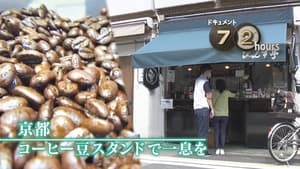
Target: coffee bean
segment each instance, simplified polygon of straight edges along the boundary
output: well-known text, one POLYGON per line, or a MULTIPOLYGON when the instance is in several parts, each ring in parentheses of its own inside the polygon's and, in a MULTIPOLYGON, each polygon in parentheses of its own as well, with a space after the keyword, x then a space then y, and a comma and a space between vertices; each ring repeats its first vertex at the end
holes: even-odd
POLYGON ((87 37, 83 36, 78 36, 80 37, 75 38, 71 45, 73 50, 79 50, 79 48, 83 48, 88 46, 89 44, 89 39, 87 37))
POLYGON ((34 50, 24 50, 16 54, 16 59, 17 57, 18 61, 28 64, 38 64, 42 62, 44 56, 45 56, 44 54, 34 50))
POLYGON ((80 29, 77 27, 75 27, 71 29, 68 33, 68 37, 76 37, 80 35, 80 33, 79 35, 80 29))
POLYGON ((26 26, 21 29, 23 33, 24 32, 26 34, 33 35, 38 33, 31 27, 26 26))
POLYGON ((83 47, 84 48, 79 48, 78 53, 82 59, 93 59, 95 57, 94 53, 92 49, 83 47))
POLYGON ((58 138, 62 138, 64 137, 74 129, 75 129, 76 126, 73 121, 69 118, 65 116, 56 116, 51 119, 51 137, 58 138))
POLYGON ((50 36, 50 34, 48 30, 46 30, 46 28, 40 26, 40 27, 37 28, 37 32, 44 34, 48 36, 50 36))
POLYGON ((26 79, 31 78, 34 74, 34 70, 29 66, 25 64, 21 63, 18 63, 14 64, 16 70, 17 76, 21 77, 19 78, 24 78, 26 79))
POLYGON ((33 121, 35 120, 37 116, 37 112, 32 109, 33 108, 27 107, 17 107, 19 108, 12 109, 7 111, 1 115, 0 120, 1 124, 9 126, 15 128, 17 128, 20 122, 27 121, 33 121))
POLYGON ((48 24, 46 20, 44 19, 35 19, 34 22, 36 25, 37 26, 44 27, 42 28, 47 28, 48 26, 48 24))
POLYGON ((98 93, 105 99, 107 100, 111 100, 115 98, 118 90, 118 88, 117 84, 113 81, 109 80, 105 80, 99 87, 98 93))
MULTIPOLYGON (((68 138, 117 137, 128 137, 135 136, 131 128, 125 127, 131 122, 128 107, 128 99, 124 91, 124 83, 121 69, 119 67, 118 55, 116 55, 116 45, 113 39, 113 35, 109 17, 106 9, 101 11, 101 16, 93 17, 85 17, 75 21, 62 17, 52 10, 47 9, 44 4, 37 8, 32 8, 16 10, 7 10, 0 12, 0 133, 0 137, 7 137, 12 138, 16 137, 19 127, 18 122, 24 121, 49 120, 51 124, 50 137, 60 138, 64 137, 68 138)), ((54 168, 80 168, 84 169, 109 168, 136 168, 140 167, 139 161, 133 159, 131 155, 120 158, 114 157, 109 158, 96 155, 89 163, 76 157, 74 152, 64 153, 60 156, 48 157, 44 150, 35 154, 31 154, 24 156, 15 156, 9 163, 17 169, 24 167, 26 169, 43 167, 39 165, 50 166, 54 168), (75 164, 75 160, 81 162, 75 164)), ((17 152, 19 145, 6 143, 2 145, 7 147, 13 152, 17 152)), ((45 143, 32 143, 32 145, 43 146, 45 143)), ((64 142, 59 145, 75 144, 64 142)))
POLYGON ((30 82, 30 86, 35 87, 41 87, 45 86, 50 82, 54 81, 56 77, 55 73, 52 71, 48 70, 44 70, 42 71, 41 71, 36 74, 31 78, 30 82))
POLYGON ((56 101, 59 106, 63 106, 72 108, 82 111, 84 111, 83 107, 82 107, 71 99, 67 97, 63 96, 56 98, 56 101))
POLYGON ((14 79, 16 75, 16 70, 13 64, 9 63, 4 63, 0 65, 0 87, 7 87, 14 79))
POLYGON ((45 101, 45 99, 39 92, 32 88, 24 86, 16 86, 12 91, 12 92, 14 95, 23 97, 29 100, 29 101, 40 105, 44 103, 45 101))
POLYGON ((119 67, 119 65, 116 61, 108 60, 104 60, 101 65, 102 65, 102 67, 108 70, 112 70, 111 69, 119 67))
POLYGON ((63 96, 74 96, 77 92, 78 94, 79 88, 78 84, 68 81, 64 80, 62 81, 61 81, 57 83, 57 87, 59 91, 59 93, 63 96))
POLYGON ((28 105, 28 101, 22 97, 14 96, 5 96, 0 99, 0 112, 3 112, 15 109, 21 107, 27 106, 28 105))
POLYGON ((109 44, 112 40, 113 36, 112 35, 112 30, 106 27, 104 27, 100 29, 100 35, 96 38, 97 42, 98 43, 104 45, 109 44))
POLYGON ((44 97, 47 99, 53 100, 57 97, 59 96, 59 91, 57 87, 55 85, 49 84, 44 90, 44 97))
POLYGON ((92 75, 91 75, 87 72, 83 70, 77 69, 75 69, 71 71, 68 74, 68 78, 73 81, 80 84, 89 85, 96 83, 96 82, 92 75))
POLYGON ((117 68, 113 68, 110 72, 110 76, 113 80, 117 79, 122 78, 122 72, 120 68, 116 67, 117 68))
POLYGON ((108 115, 109 110, 106 104, 102 100, 96 99, 90 98, 92 99, 88 99, 85 104, 85 108, 88 110, 88 114, 89 114, 96 117, 104 119, 106 119, 108 115))
POLYGON ((51 67, 49 63, 46 61, 44 61, 40 64, 38 64, 34 66, 34 71, 36 74, 42 71, 50 71, 50 67, 51 67))
POLYGON ((15 57, 17 53, 21 52, 23 49, 21 45, 17 44, 18 45, 15 45, 12 52, 11 53, 11 57, 15 57))
POLYGON ((58 36, 53 36, 49 38, 49 42, 52 48, 54 48, 62 42, 62 38, 58 36))
POLYGON ((37 47, 39 51, 45 53, 51 49, 51 48, 48 42, 44 41, 45 40, 41 40, 38 42, 38 46, 37 47))
POLYGON ((101 46, 97 46, 94 50, 94 53, 96 57, 96 62, 97 60, 101 62, 104 60, 104 56, 106 53, 106 48, 105 48, 101 46))
POLYGON ((65 22, 65 21, 61 23, 61 28, 66 31, 69 31, 70 28, 68 22, 65 22))
POLYGON ((9 40, 14 38, 13 34, 10 33, 6 30, 0 30, 0 39, 7 40, 9 40))
POLYGON ((15 76, 15 78, 13 80, 6 88, 10 93, 15 87, 23 85, 22 81, 21 80, 18 76, 15 76))
POLYGON ((14 17, 9 17, 7 18, 6 19, 6 26, 8 31, 14 35, 18 35, 18 34, 20 31, 20 20, 18 18, 14 17))
POLYGON ((0 98, 2 98, 4 96, 8 93, 4 88, 0 88, 0 98))
POLYGON ((52 99, 47 100, 45 103, 44 102, 41 106, 39 110, 38 119, 41 120, 50 120, 52 118, 54 105, 54 100, 52 99))
POLYGON ((72 67, 75 69, 82 68, 84 66, 84 62, 83 62, 78 54, 73 54, 72 57, 71 64, 72 62, 72 67))
POLYGON ((64 48, 69 50, 72 49, 72 44, 74 40, 73 38, 68 38, 64 40, 63 45, 64 48))
POLYGON ((75 99, 76 102, 82 105, 89 99, 92 98, 96 98, 97 94, 97 93, 89 91, 81 91, 83 92, 78 92, 80 93, 76 94, 75 99))
POLYGON ((54 63, 58 63, 59 61, 59 57, 57 53, 58 52, 56 52, 53 50, 48 50, 50 51, 46 52, 46 57, 49 62, 53 64, 54 63))
POLYGON ((30 50, 36 50, 37 48, 37 43, 33 40, 28 37, 22 37, 21 40, 21 42, 23 49, 30 50))

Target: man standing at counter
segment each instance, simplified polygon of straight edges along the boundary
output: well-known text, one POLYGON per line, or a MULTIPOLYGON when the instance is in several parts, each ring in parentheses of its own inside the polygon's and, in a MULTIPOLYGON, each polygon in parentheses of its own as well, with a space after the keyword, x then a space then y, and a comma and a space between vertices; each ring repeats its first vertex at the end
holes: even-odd
POLYGON ((194 89, 194 101, 193 105, 195 116, 195 121, 197 129, 197 136, 201 138, 207 139, 208 134, 209 124, 210 118, 213 118, 214 114, 214 110, 212 104, 212 91, 208 80, 211 76, 212 67, 207 64, 205 64, 200 66, 200 76, 196 79, 194 89))

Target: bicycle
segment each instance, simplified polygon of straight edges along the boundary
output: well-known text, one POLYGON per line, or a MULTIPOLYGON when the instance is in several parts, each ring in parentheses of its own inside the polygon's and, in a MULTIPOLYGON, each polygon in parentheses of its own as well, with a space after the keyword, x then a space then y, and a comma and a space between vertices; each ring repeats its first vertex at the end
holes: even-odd
POLYGON ((268 146, 269 152, 271 155, 273 159, 280 163, 287 163, 293 159, 297 154, 298 152, 298 148, 300 145, 300 138, 299 140, 300 132, 300 121, 299 123, 297 119, 292 122, 284 122, 275 124, 269 133, 268 138, 268 146))
MULTIPOLYGON (((295 113, 293 113, 294 117, 292 121, 278 123, 273 126, 268 135, 268 146, 269 152, 273 159, 280 163, 287 163, 287 164, 292 160, 294 159, 298 152, 298 147, 300 147, 300 116, 295 113)), ((276 108, 275 109, 276 111, 280 110, 281 111, 286 108, 287 104, 287 99, 283 97, 278 95, 278 96, 275 100, 274 104, 276 108), (282 99, 284 100, 286 101, 282 101, 282 99)))

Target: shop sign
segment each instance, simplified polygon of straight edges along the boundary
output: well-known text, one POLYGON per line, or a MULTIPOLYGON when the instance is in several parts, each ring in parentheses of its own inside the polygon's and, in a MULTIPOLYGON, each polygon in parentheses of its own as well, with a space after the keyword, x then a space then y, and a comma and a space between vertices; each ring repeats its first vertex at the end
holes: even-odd
POLYGON ((146 68, 144 69, 143 78, 143 83, 148 89, 152 90, 158 87, 159 85, 159 72, 158 68, 146 68))
POLYGON ((242 54, 242 59, 256 59, 261 58, 265 59, 270 58, 273 60, 277 60, 275 59, 279 56, 279 52, 280 48, 278 43, 276 44, 259 44, 255 43, 255 47, 254 50, 250 51, 243 51, 242 54))
POLYGON ((234 41, 235 41, 237 47, 241 49, 246 51, 254 49, 256 43, 259 43, 261 38, 260 32, 256 26, 248 23, 244 23, 246 24, 242 24, 237 27, 236 30, 234 37, 234 41))
POLYGON ((213 47, 218 50, 224 51, 229 50, 233 48, 235 44, 234 43, 233 35, 234 33, 234 27, 230 25, 224 25, 220 26, 215 26, 211 29, 209 37, 210 42, 213 47))
POLYGON ((208 19, 208 26, 214 25, 215 26, 230 25, 234 26, 235 25, 238 23, 233 19, 225 19, 221 20, 215 19, 208 19))
POLYGON ((246 51, 254 49, 255 45, 255 43, 259 43, 260 39, 260 33, 257 27, 251 24, 246 23, 240 25, 236 28, 231 25, 214 26, 211 30, 210 33, 209 37, 211 45, 218 50, 226 51, 229 50, 234 47, 235 44, 238 48, 239 48, 246 51))
POLYGON ((270 58, 275 61, 279 54, 279 49, 280 51, 279 43, 265 44, 260 43, 261 37, 260 31, 255 25, 248 23, 244 23, 235 28, 230 25, 215 26, 211 29, 210 34, 210 42, 213 47, 218 50, 225 51, 229 50, 235 46, 242 50, 242 59, 256 59, 261 58, 265 59, 270 58))

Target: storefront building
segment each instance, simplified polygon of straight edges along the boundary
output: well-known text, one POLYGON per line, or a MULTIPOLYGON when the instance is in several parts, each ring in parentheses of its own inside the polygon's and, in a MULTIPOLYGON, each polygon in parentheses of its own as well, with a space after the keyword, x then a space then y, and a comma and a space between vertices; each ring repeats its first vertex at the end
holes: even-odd
MULTIPOLYGON (((299 27, 294 29, 291 8, 280 8, 280 0, 269 2, 265 0, 253 3, 249 2, 241 4, 242 0, 224 0, 219 1, 209 0, 191 0, 176 4, 165 0, 136 0, 134 6, 125 5, 116 0, 107 0, 109 10, 110 1, 115 3, 110 4, 117 9, 127 9, 122 12, 111 10, 112 18, 112 25, 117 44, 117 51, 120 56, 127 91, 129 98, 129 107, 133 115, 134 131, 144 137, 194 136, 193 113, 191 103, 193 84, 194 79, 199 75, 199 64, 206 63, 212 63, 215 71, 213 81, 218 78, 224 78, 232 91, 242 93, 245 97, 245 93, 240 92, 244 80, 241 74, 249 75, 254 82, 253 91, 262 90, 265 95, 262 100, 264 104, 271 100, 267 97, 271 87, 275 87, 293 90, 293 83, 291 73, 294 64, 290 52, 292 40, 292 33, 296 31, 296 41, 299 42, 299 27), (256 48, 271 49, 266 52, 245 52, 234 43, 230 44, 233 48, 226 51, 219 51, 211 45, 209 35, 214 25, 222 24, 232 26, 236 31, 239 25, 249 23, 258 28, 260 35, 260 44, 267 44, 256 48), (158 67, 159 76, 158 87, 150 90, 143 84, 144 79, 144 68, 153 68, 158 67), (258 5, 256 10, 247 7, 258 5), (272 43, 275 50, 278 44, 279 51, 272 50, 272 43), (135 7, 138 3, 141 7, 136 11, 135 7), (259 7, 268 3, 269 7, 259 7), (140 15, 136 13, 143 11, 140 15)), ((85 0, 78 0, 69 2, 52 1, 46 4, 64 16, 74 19, 89 15, 99 15, 99 9, 105 6, 105 1, 85 0)), ((230 126, 233 130, 230 140, 240 143, 247 143, 245 121, 239 119, 244 117, 234 116, 240 122, 230 126), (243 131, 234 131, 240 127, 243 131)), ((41 0, 20 3, 6 4, 1 8, 9 7, 26 6, 31 7, 47 1, 41 0)), ((254 91, 249 97, 258 97, 254 91)), ((257 122, 250 121, 249 125, 256 125, 257 122)), ((262 107, 263 111, 269 111, 267 107, 262 107)), ((261 117, 262 124, 267 117, 261 117)), ((295 51, 299 53, 299 44, 295 51)), ((241 111, 236 110, 232 113, 241 111)))
POLYGON ((213 77, 211 81, 212 87, 216 79, 223 79, 227 82, 229 90, 238 93, 238 97, 229 101, 230 113, 228 130, 229 136, 228 141, 234 143, 241 144, 251 147, 266 147, 266 134, 271 126, 278 120, 271 113, 271 96, 275 89, 293 90, 291 74, 295 60, 291 54, 294 27, 293 22, 293 10, 289 7, 283 8, 261 9, 243 11, 233 11, 226 13, 184 18, 174 18, 160 22, 159 27, 159 34, 151 41, 133 55, 133 65, 136 69, 135 76, 138 83, 134 85, 135 113, 134 119, 146 118, 148 122, 140 123, 135 119, 135 128, 142 136, 155 137, 159 136, 172 137, 196 137, 193 116, 192 97, 194 81, 199 75, 199 64, 210 63, 213 67, 213 77), (149 89, 143 86, 141 78, 144 74, 140 72, 150 69, 159 70, 161 78, 159 88, 149 89), (250 51, 246 44, 251 41, 253 42, 250 51), (246 80, 251 81, 251 87, 245 85, 246 80), (145 129, 150 126, 150 130, 143 130, 142 125, 145 129), (226 30, 230 34, 225 38, 226 30), (222 47, 222 37, 225 42, 222 47))

